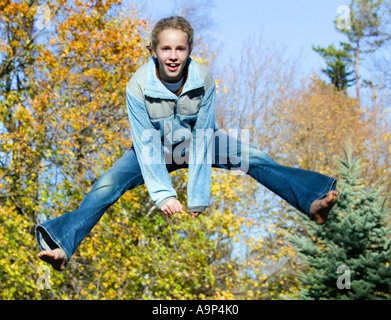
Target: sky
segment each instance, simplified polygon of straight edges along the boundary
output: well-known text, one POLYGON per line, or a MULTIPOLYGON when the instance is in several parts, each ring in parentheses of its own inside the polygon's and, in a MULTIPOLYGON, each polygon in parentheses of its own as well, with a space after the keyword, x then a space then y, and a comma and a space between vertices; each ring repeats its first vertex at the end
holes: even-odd
MULTIPOLYGON (((337 12, 339 7, 350 4, 350 0, 229 0, 215 0, 215 6, 210 9, 210 16, 214 24, 212 37, 220 40, 218 58, 225 62, 240 55, 242 48, 243 41, 250 36, 256 38, 260 37, 271 43, 275 43, 278 47, 283 46, 287 51, 286 53, 295 57, 299 57, 304 72, 310 74, 318 72, 325 66, 322 58, 311 49, 313 45, 325 47, 331 44, 338 46, 340 41, 346 41, 346 37, 337 31, 333 21, 342 14, 337 12)), ((175 0, 144 0, 145 6, 145 13, 155 21, 171 14, 176 11, 175 0)))

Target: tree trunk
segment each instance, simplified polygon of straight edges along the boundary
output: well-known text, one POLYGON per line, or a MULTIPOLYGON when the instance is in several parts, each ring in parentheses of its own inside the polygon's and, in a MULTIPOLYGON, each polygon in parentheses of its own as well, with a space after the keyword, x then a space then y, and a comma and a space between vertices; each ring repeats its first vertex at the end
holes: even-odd
POLYGON ((360 50, 359 41, 357 41, 356 50, 356 66, 355 70, 356 82, 356 105, 359 109, 360 107, 360 97, 359 78, 359 68, 360 50))

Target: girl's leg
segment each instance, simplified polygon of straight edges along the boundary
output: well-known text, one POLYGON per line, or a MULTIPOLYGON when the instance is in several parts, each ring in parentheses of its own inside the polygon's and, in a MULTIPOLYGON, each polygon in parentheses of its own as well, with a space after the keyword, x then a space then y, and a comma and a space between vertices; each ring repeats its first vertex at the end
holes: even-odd
POLYGON ((285 200, 294 207, 311 218, 311 205, 316 201, 326 196, 331 190, 335 190, 337 182, 336 179, 311 171, 305 170, 298 168, 281 165, 275 162, 270 156, 250 145, 243 143, 220 132, 216 132, 214 151, 215 167, 222 168, 230 170, 235 169, 239 169, 252 177, 267 188, 285 200))
POLYGON ((127 152, 106 172, 97 180, 92 189, 87 195, 78 209, 60 216, 54 219, 44 222, 36 227, 36 236, 39 247, 43 250, 52 250, 56 248, 61 248, 65 253, 67 263, 81 242, 88 234, 109 207, 119 199, 126 191, 134 188, 142 184, 143 180, 141 171, 133 148, 127 152))

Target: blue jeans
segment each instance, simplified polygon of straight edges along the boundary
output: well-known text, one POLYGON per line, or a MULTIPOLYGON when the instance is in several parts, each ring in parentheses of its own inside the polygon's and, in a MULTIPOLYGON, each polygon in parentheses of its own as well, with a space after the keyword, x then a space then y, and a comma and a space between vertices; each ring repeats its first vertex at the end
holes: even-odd
MULTIPOLYGON (((231 170, 238 169, 249 175, 270 190, 282 198, 295 208, 311 217, 310 210, 313 202, 324 197, 331 190, 336 190, 337 180, 315 172, 277 164, 270 156, 250 145, 242 143, 237 139, 233 144, 231 137, 228 144, 226 140, 228 136, 224 134, 220 134, 218 139, 215 138, 212 157, 213 161, 213 167, 231 170)), ((126 191, 131 190, 143 184, 143 179, 134 149, 131 148, 106 172, 98 179, 77 210, 69 212, 51 220, 44 222, 36 227, 36 236, 38 244, 41 250, 50 250, 58 247, 65 251, 67 263, 81 242, 98 222, 107 209, 119 199, 126 191)), ((169 172, 182 168, 187 168, 185 161, 181 166, 174 163, 166 165, 169 172)))

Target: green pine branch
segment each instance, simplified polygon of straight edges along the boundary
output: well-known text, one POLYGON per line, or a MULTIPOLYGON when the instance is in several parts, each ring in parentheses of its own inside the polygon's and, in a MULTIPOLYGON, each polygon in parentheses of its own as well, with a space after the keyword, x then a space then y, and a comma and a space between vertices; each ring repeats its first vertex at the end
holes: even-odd
POLYGON ((344 158, 337 158, 338 171, 340 178, 338 182, 339 198, 337 203, 331 212, 328 220, 324 225, 318 226, 303 215, 303 223, 306 227, 307 232, 304 236, 294 235, 289 239, 296 246, 299 258, 305 267, 305 271, 298 274, 301 285, 298 295, 300 299, 389 299, 391 292, 391 273, 389 261, 391 260, 391 231, 387 223, 388 214, 390 210, 386 205, 386 197, 382 195, 384 190, 382 180, 377 182, 372 188, 367 188, 364 183, 363 170, 367 165, 359 158, 353 156, 352 148, 349 144, 344 150, 344 158), (337 283, 342 279, 349 284, 349 288, 345 288, 337 283), (337 272, 342 266, 344 271, 337 272))

